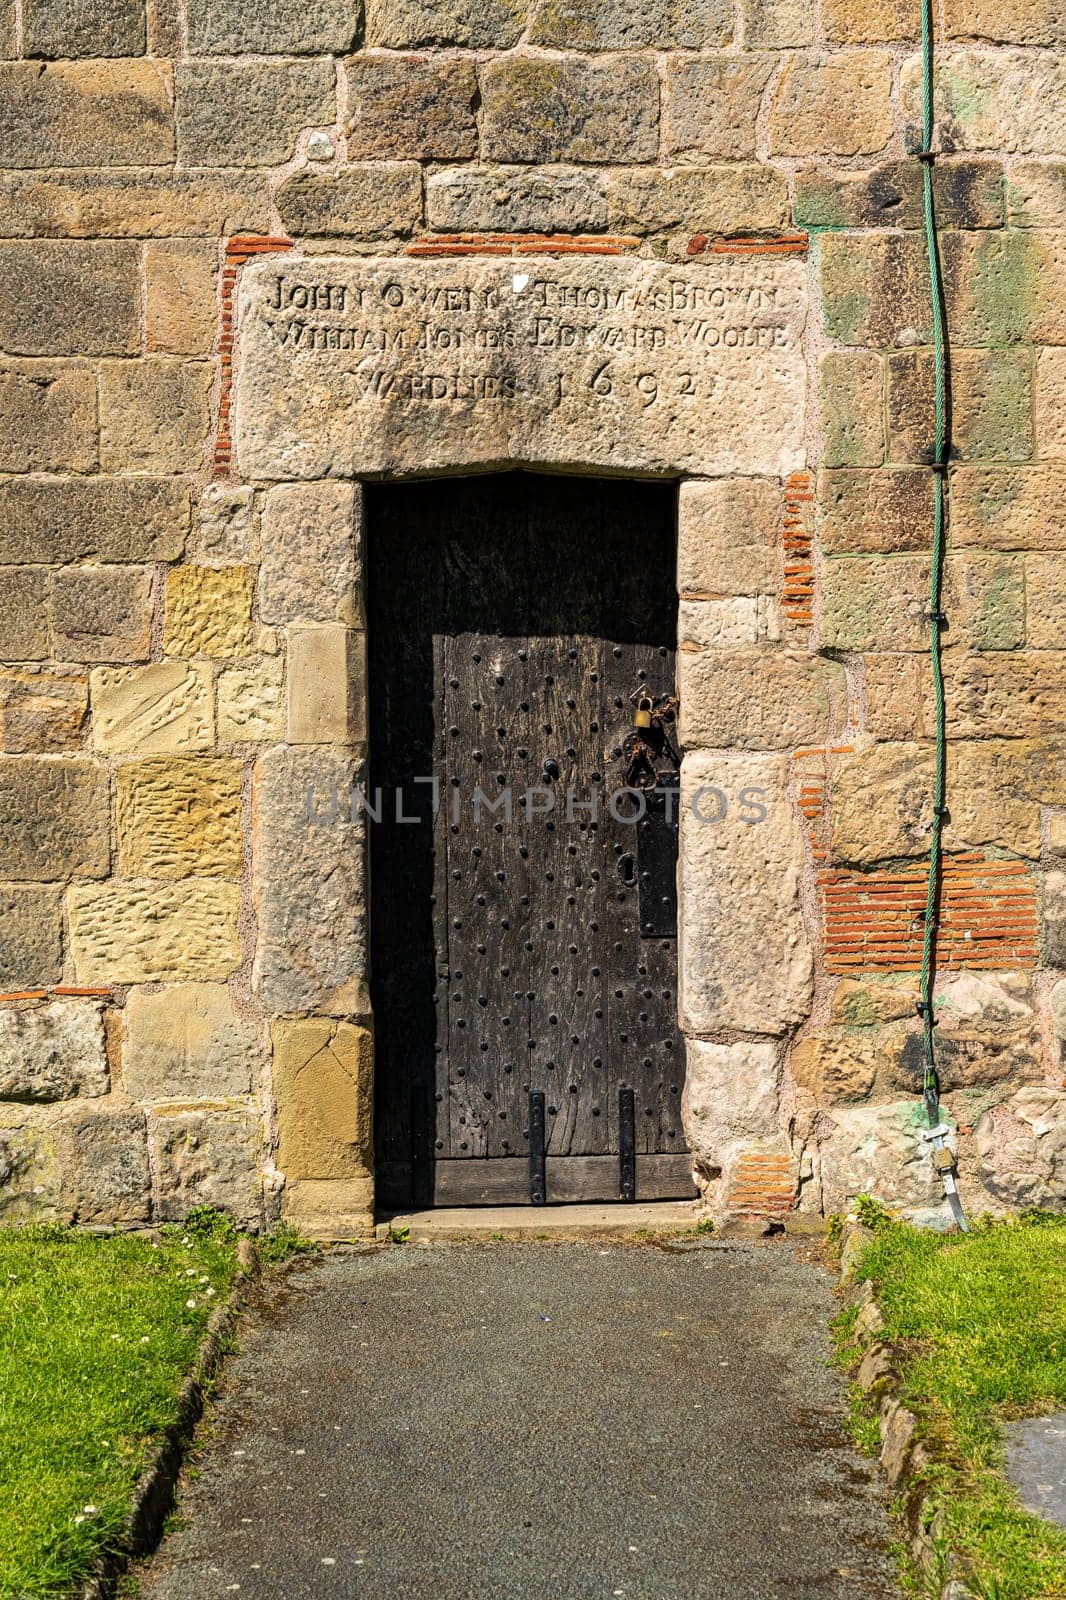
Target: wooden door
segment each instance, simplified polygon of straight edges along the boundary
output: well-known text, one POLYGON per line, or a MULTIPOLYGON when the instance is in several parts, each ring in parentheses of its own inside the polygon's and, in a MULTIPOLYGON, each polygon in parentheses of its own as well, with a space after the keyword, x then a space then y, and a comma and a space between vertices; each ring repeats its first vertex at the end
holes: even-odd
POLYGON ((608 798, 625 783, 624 739, 633 722, 633 691, 673 692, 675 623, 675 492, 671 486, 511 474, 371 488, 368 494, 367 579, 371 701, 369 800, 381 819, 371 823, 372 989, 376 1023, 376 1128, 379 1199, 382 1206, 665 1197, 693 1193, 680 1117, 684 1056, 677 1024, 676 934, 669 917, 655 937, 641 927, 639 863, 677 854, 667 828, 633 824, 634 797, 608 798))

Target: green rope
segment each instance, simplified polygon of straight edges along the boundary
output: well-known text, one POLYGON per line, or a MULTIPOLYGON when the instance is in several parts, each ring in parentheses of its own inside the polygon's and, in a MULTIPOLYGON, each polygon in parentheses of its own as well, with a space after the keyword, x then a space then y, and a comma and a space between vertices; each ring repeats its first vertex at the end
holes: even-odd
MULTIPOLYGON (((935 703, 936 752, 933 808, 923 942, 920 1011, 923 1025, 924 1059, 923 1097, 930 1130, 940 1124, 939 1081, 936 1066, 933 999, 939 910, 942 884, 942 834, 946 813, 946 708, 942 655, 942 595, 945 534, 945 483, 949 450, 948 369, 944 319, 943 286, 938 245, 933 180, 934 93, 932 0, 922 0, 923 93, 922 98, 922 149, 917 155, 922 164, 924 221, 930 281, 934 362, 934 509, 929 616, 931 662, 935 703)), ((944 1185, 961 1228, 966 1226, 952 1179, 944 1185)), ((933 1142, 937 1149, 944 1143, 939 1137, 933 1142)))

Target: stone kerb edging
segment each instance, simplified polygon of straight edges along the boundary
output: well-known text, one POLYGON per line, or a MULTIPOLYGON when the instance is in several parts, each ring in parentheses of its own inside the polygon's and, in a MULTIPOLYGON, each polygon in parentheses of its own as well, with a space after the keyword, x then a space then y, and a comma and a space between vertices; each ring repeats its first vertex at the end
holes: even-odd
POLYGON ((928 1470, 935 1458, 926 1444, 917 1438, 917 1416, 900 1399, 903 1385, 893 1345, 881 1336, 885 1326, 872 1281, 856 1277, 859 1258, 874 1235, 870 1229, 859 1223, 844 1224, 840 1263, 841 1282, 848 1287, 850 1302, 860 1305, 852 1336, 864 1352, 855 1378, 860 1388, 878 1401, 881 1439, 879 1463, 889 1486, 902 1499, 907 1530, 906 1541, 912 1557, 935 1585, 941 1600, 977 1600, 958 1575, 961 1563, 957 1555, 943 1544, 942 1513, 927 1488, 928 1470))
POLYGON ((206 1390, 217 1375, 232 1336, 251 1280, 258 1276, 261 1261, 254 1240, 243 1236, 238 1242, 238 1268, 229 1300, 211 1314, 191 1372, 179 1392, 174 1419, 164 1432, 137 1483, 125 1530, 117 1546, 103 1555, 82 1590, 81 1600, 113 1600, 121 1577, 131 1559, 147 1554, 157 1545, 173 1503, 179 1474, 194 1430, 203 1413, 206 1390))

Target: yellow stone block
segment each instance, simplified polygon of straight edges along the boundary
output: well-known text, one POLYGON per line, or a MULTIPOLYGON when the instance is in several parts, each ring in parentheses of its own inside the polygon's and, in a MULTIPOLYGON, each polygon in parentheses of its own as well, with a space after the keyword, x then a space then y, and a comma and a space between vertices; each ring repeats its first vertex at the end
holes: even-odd
POLYGON ((213 568, 186 566, 172 569, 167 576, 164 648, 169 655, 189 656, 240 657, 250 655, 252 648, 252 577, 246 567, 213 568))
POLYGON ((96 985, 143 982, 224 979, 239 963, 238 917, 240 901, 240 886, 215 880, 188 879, 179 884, 133 884, 112 882, 72 887, 69 897, 69 941, 76 983, 96 985))
POLYGON ((120 872, 125 876, 176 879, 193 876, 238 878, 242 863, 241 802, 241 768, 238 761, 192 757, 131 762, 118 770, 116 782, 116 812, 120 872))
POLYGON ((373 1038, 369 1028, 322 1017, 277 1021, 274 1026, 274 1089, 278 1113, 278 1165, 288 1180, 360 1180, 370 1176, 372 1159, 373 1038))

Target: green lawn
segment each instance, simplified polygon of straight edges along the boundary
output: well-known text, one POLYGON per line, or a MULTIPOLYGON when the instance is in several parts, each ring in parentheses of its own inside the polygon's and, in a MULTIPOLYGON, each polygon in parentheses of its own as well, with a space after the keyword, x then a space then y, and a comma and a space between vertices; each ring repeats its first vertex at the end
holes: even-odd
POLYGON ((194 1358, 210 1313, 227 1296, 237 1267, 234 1233, 194 1225, 190 1231, 168 1230, 161 1242, 121 1235, 97 1237, 54 1229, 0 1230, 0 1595, 5 1599, 67 1595, 126 1524, 132 1490, 153 1440, 174 1417, 177 1394, 194 1358))
MULTIPOLYGON (((986 1600, 1036 1600, 1066 1596, 1066 1533, 1025 1513, 1003 1475, 999 1420, 1066 1408, 1066 1218, 1047 1218, 977 1227, 969 1236, 940 1236, 883 1220, 861 1263, 861 1273, 874 1279, 887 1326, 885 1335, 901 1351, 906 1401, 918 1415, 923 1435, 938 1444, 945 1459, 935 1485, 942 1499, 949 1542, 972 1566, 971 1586, 986 1600)), ((846 1336, 850 1320, 845 1313, 839 1329, 846 1336)))

